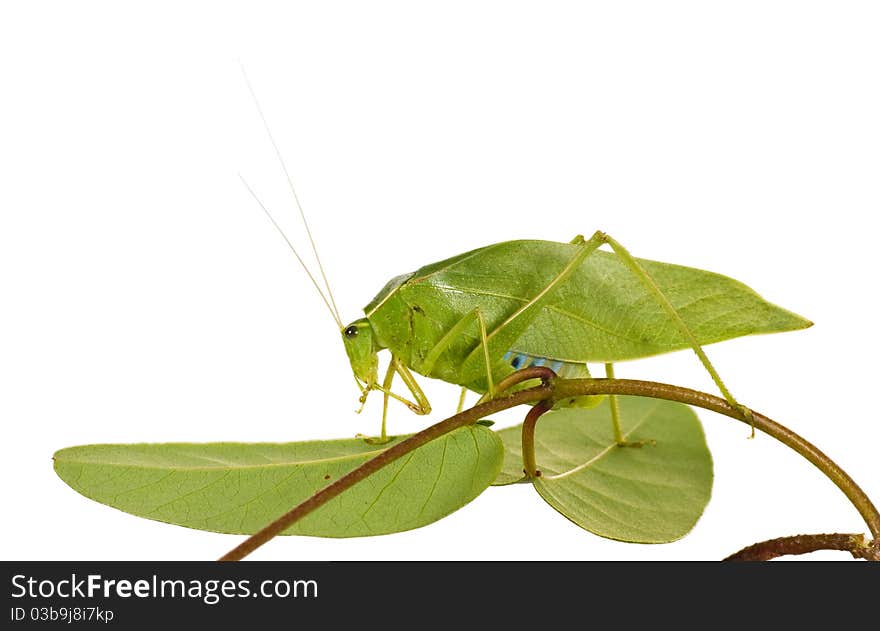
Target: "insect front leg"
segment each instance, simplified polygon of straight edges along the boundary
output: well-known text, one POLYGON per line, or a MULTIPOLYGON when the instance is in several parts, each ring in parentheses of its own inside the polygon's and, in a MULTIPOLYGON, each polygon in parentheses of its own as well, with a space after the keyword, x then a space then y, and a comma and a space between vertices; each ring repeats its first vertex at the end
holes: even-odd
POLYGON ((414 376, 405 365, 401 362, 397 356, 392 355, 382 385, 374 388, 383 392, 383 407, 380 437, 374 442, 383 443, 388 441, 386 426, 389 399, 393 398, 403 403, 413 412, 420 415, 425 415, 431 413, 431 406, 426 396, 418 384, 414 376), (395 374, 399 374, 415 400, 415 403, 393 392, 391 388, 395 374))
POLYGON ((408 407, 417 414, 422 415, 426 415, 430 413, 432 409, 430 404, 426 396, 419 385, 415 377, 406 365, 397 357, 392 358, 396 371, 401 377, 415 401, 415 403, 404 400, 408 407))
POLYGON ((390 361, 382 384, 383 398, 383 405, 380 437, 379 442, 387 442, 387 435, 386 426, 388 406, 390 395, 390 391, 395 373, 394 364, 394 357, 390 361))

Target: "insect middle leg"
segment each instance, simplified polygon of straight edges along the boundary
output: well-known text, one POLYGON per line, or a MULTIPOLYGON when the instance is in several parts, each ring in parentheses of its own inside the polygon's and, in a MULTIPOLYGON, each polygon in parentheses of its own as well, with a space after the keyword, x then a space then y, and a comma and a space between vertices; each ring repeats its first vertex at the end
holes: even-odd
MULTIPOLYGON (((646 444, 657 444, 653 439, 634 441, 627 440, 622 430, 621 417, 618 396, 613 394, 608 396, 613 431, 615 441, 618 447, 641 447, 646 444)), ((615 378, 613 363, 605 363, 605 368, 606 378, 611 379, 615 378)))
MULTIPOLYGON (((472 327, 474 322, 478 325, 480 341, 471 353, 472 354, 482 350, 480 359, 482 363, 480 371, 484 370, 487 383, 487 392, 486 397, 490 398, 494 397, 495 389, 490 349, 488 342, 487 329, 484 315, 479 305, 460 318, 430 350, 423 361, 421 370, 429 374, 442 354, 452 346, 468 329, 472 327)), ((466 388, 464 388, 460 396, 458 409, 459 413, 463 406, 466 388)))
POLYGON ((456 414, 461 413, 464 408, 464 405, 467 392, 467 388, 462 386, 457 407, 456 414))

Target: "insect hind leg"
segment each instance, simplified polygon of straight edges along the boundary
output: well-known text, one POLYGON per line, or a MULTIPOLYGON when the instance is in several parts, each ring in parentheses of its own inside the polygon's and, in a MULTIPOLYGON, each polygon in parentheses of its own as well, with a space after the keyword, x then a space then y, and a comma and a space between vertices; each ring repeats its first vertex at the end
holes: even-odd
MULTIPOLYGON (((676 326, 709 374, 728 404, 737 409, 751 425, 752 413, 750 409, 739 403, 731 393, 712 364, 696 337, 684 321, 681 315, 658 286, 652 277, 629 251, 618 242, 604 232, 598 231, 591 237, 590 242, 599 242, 608 245, 630 272, 636 276, 654 297, 676 326)), ((754 425, 750 437, 754 437, 754 425)))

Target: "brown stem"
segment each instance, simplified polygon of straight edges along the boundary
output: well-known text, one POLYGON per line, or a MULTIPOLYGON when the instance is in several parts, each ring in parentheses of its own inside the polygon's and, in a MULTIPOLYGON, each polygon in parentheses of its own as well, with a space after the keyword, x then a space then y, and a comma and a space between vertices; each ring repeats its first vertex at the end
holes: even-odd
POLYGON ((552 408, 552 402, 545 400, 537 403, 528 413, 523 423, 521 441, 522 445, 523 461, 524 467, 523 471, 528 478, 540 477, 540 472, 537 467, 534 442, 535 426, 540 416, 552 408))
POLYGON ((757 543, 747 547, 734 554, 727 557, 723 561, 766 561, 785 555, 798 555, 823 550, 836 550, 849 552, 854 558, 860 558, 873 561, 880 561, 880 547, 875 543, 868 542, 863 534, 849 534, 835 533, 828 534, 798 535, 778 538, 757 543))
POLYGON ((542 385, 547 386, 552 380, 556 379, 556 375, 554 371, 548 367, 538 366, 533 366, 516 371, 500 381, 496 386, 496 397, 519 383, 533 379, 541 379, 542 385))

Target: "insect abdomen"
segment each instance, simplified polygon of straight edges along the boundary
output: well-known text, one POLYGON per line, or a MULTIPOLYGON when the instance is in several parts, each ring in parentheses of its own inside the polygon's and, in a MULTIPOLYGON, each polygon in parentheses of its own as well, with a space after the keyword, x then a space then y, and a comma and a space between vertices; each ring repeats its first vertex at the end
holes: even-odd
POLYGON ((506 361, 516 370, 532 366, 546 366, 555 372, 559 377, 568 379, 583 378, 591 377, 589 371, 585 363, 571 362, 533 355, 517 351, 511 350, 506 353, 502 358, 506 361))

